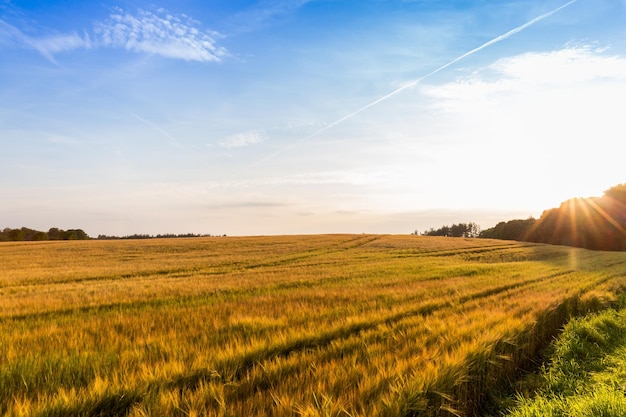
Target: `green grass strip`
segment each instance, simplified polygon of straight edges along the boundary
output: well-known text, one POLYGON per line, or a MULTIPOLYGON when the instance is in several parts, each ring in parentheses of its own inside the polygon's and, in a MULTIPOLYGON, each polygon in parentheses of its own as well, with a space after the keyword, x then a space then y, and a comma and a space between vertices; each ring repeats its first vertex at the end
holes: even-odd
POLYGON ((548 364, 544 366, 539 377, 540 389, 530 395, 525 396, 518 394, 516 407, 510 410, 508 416, 513 417, 557 417, 591 417, 596 416, 611 417, 626 416, 626 308, 618 311, 610 310, 576 319, 567 324, 559 338, 553 343, 548 364))

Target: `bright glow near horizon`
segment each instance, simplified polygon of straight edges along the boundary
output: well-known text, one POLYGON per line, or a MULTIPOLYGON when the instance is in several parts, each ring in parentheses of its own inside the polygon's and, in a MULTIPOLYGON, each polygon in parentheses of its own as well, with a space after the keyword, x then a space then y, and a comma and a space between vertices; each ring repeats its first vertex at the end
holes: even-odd
POLYGON ((0 0, 0 143, 3 162, 0 166, 0 227, 82 228, 89 234, 173 233, 254 234, 311 233, 405 233, 453 223, 475 221, 485 229, 500 221, 535 216, 569 198, 601 195, 606 188, 625 182, 622 103, 626 94, 626 2, 615 0, 578 0, 549 16, 414 83, 458 57, 566 3, 562 1, 464 2, 358 1, 188 2, 178 3, 130 2, 79 3, 61 0, 26 6, 16 1, 0 0))

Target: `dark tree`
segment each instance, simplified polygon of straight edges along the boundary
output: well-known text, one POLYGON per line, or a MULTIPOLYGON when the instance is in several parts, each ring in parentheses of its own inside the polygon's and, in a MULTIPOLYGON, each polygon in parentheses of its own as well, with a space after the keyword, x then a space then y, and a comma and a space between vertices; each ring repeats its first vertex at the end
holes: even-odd
POLYGON ((612 187, 604 192, 604 197, 612 199, 623 204, 626 204, 626 183, 620 184, 616 186, 612 187))
POLYGON ((599 250, 626 250, 626 184, 620 184, 605 191, 603 197, 575 198, 565 201, 557 208, 545 210, 539 219, 515 220, 498 223, 495 227, 482 231, 479 237, 502 239, 507 239, 573 246, 599 250))
POLYGON ((62 233, 62 231, 55 227, 51 228, 50 228, 48 232, 48 238, 51 240, 59 240, 63 238, 62 233))
POLYGON ((509 240, 525 240, 528 233, 532 228, 536 221, 534 218, 530 217, 525 220, 518 219, 505 222, 499 222, 495 227, 484 230, 480 233, 479 237, 483 238, 487 238, 509 240))
POLYGON ((63 235, 64 240, 84 240, 89 239, 89 236, 81 229, 71 229, 64 232, 63 235))
POLYGON ((435 236, 458 237, 478 237, 480 232, 480 228, 474 221, 469 223, 464 223, 454 224, 450 226, 445 225, 438 229, 431 228, 431 229, 424 232, 423 235, 428 236, 435 236))
POLYGON ((602 197, 580 198, 571 199, 561 204, 559 208, 546 210, 538 221, 536 227, 525 237, 528 241, 575 246, 599 250, 626 250, 626 206, 620 199, 624 195, 614 187, 602 197))
POLYGON ((9 231, 9 240, 14 241, 23 241, 25 240, 25 236, 23 231, 21 230, 23 229, 13 229, 9 231))
POLYGON ((6 228, 0 231, 0 241, 32 241, 55 240, 83 240, 90 239, 88 235, 81 229, 71 229, 67 231, 57 228, 50 228, 48 232, 40 231, 24 227, 17 229, 6 228))

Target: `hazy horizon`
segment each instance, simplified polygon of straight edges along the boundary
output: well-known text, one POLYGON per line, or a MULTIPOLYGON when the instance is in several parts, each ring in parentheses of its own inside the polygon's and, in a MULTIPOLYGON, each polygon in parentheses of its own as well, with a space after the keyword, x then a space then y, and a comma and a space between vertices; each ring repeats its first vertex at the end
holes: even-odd
POLYGON ((459 222, 475 222, 485 229, 501 221, 538 215, 570 198, 599 196, 610 187, 624 182, 621 102, 626 95, 626 0, 457 2, 299 0, 146 2, 136 1, 70 2, 66 0, 29 3, 0 0, 0 142, 2 146, 0 227, 83 228, 90 236, 173 233, 248 235, 330 233, 407 233, 459 222))

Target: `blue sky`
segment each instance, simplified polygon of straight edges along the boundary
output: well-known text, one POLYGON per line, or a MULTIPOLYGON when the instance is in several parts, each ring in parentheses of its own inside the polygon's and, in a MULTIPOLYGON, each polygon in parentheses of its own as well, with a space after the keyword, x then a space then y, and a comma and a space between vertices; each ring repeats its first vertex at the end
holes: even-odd
POLYGON ((0 227, 83 228, 88 234, 177 233, 189 232, 236 235, 298 233, 406 233, 452 223, 474 221, 486 229, 499 221, 535 216, 569 198, 601 195, 605 189, 626 181, 623 168, 626 79, 626 0, 524 1, 317 0, 213 1, 34 1, 0 0, 0 192, 0 227))

